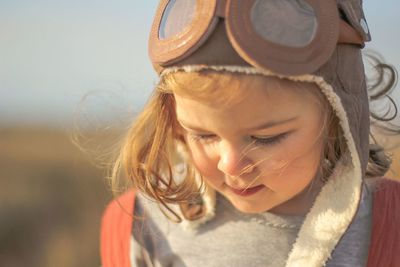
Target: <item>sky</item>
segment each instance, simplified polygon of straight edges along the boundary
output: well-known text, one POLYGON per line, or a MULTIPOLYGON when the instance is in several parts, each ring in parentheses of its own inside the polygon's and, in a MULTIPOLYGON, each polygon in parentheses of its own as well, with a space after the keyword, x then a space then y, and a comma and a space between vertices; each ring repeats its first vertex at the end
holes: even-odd
MULTIPOLYGON (((0 127, 12 125, 35 125, 63 127, 70 127, 74 120, 94 122, 113 121, 125 121, 141 108, 150 94, 157 80, 147 55, 147 40, 152 20, 158 1, 154 0, 139 1, 115 0, 111 1, 99 0, 0 0, 0 127)), ((380 52, 388 62, 400 69, 400 52, 395 50, 400 40, 400 21, 399 17, 400 1, 390 0, 381 1, 363 0, 366 17, 372 36, 372 42, 366 45, 366 49, 374 49, 380 52)), ((394 95, 400 105, 400 87, 394 95)))

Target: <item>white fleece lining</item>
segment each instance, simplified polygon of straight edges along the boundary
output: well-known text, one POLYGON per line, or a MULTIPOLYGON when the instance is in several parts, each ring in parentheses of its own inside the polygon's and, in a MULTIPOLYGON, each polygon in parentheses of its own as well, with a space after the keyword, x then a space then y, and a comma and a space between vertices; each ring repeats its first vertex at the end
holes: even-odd
MULTIPOLYGON (((325 266, 326 262, 330 257, 336 245, 349 226, 358 208, 361 191, 362 180, 360 159, 351 133, 348 118, 340 99, 333 89, 322 77, 310 74, 295 76, 289 76, 277 74, 267 70, 257 69, 253 67, 232 66, 188 65, 187 66, 167 68, 162 72, 161 77, 167 74, 180 71, 189 72, 193 72, 204 70, 226 71, 235 73, 254 74, 277 77, 287 79, 294 81, 311 82, 317 84, 324 94, 338 117, 346 139, 352 163, 342 168, 344 174, 338 175, 334 175, 335 179, 329 179, 322 189, 315 201, 313 206, 307 215, 295 241, 286 263, 286 267, 314 267, 325 266)), ((214 207, 209 211, 214 214, 214 207)), ((206 216, 208 221, 212 216, 206 216)))

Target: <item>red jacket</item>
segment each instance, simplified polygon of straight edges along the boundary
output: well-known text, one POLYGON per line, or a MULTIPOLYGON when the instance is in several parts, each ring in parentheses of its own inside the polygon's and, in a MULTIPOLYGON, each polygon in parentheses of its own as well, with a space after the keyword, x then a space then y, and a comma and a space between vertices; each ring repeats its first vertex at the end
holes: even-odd
MULTIPOLYGON (((400 267, 400 182, 384 179, 380 188, 374 192, 373 205, 372 234, 367 267, 400 267)), ((126 193, 110 203, 103 214, 101 229, 100 246, 100 252, 103 267, 132 267, 130 261, 130 242, 132 230, 132 214, 135 198, 135 194, 133 190, 126 193)))

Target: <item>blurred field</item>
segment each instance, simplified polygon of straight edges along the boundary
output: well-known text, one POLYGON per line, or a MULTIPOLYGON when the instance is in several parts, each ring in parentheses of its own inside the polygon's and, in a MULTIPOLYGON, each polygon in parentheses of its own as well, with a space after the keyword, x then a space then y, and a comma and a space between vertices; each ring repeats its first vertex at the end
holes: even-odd
MULTIPOLYGON (((111 197, 104 179, 105 172, 94 167, 89 161, 87 155, 83 155, 71 142, 67 134, 59 131, 40 129, 0 129, 0 266, 15 267, 27 266, 32 267, 79 267, 100 266, 98 250, 98 237, 100 216, 105 204, 111 197)), ((393 178, 399 178, 400 168, 400 149, 394 152, 393 165, 393 171, 387 174, 393 178)), ((98 142, 110 140, 110 136, 101 136, 98 142)), ((389 144, 399 140, 391 139, 389 144)))
POLYGON ((110 198, 104 178, 104 171, 95 168, 79 150, 72 145, 67 134, 60 131, 55 131, 39 129, 1 129, 0 134, 0 266, 12 267, 17 266, 43 267, 100 266, 98 247, 99 220, 105 204, 110 198))

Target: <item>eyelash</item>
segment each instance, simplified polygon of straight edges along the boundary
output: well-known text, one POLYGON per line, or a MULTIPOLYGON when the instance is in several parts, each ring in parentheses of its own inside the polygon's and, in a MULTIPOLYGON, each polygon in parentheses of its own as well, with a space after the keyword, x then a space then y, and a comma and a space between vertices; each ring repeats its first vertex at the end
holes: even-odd
POLYGON ((211 135, 204 135, 191 133, 187 133, 187 134, 190 139, 190 140, 195 141, 199 141, 206 140, 210 138, 212 138, 215 136, 211 135))
MULTIPOLYGON (((252 137, 256 144, 262 145, 269 146, 275 145, 282 142, 288 135, 289 134, 288 132, 286 133, 278 134, 278 135, 268 138, 264 138, 252 137)), ((214 135, 209 135, 193 134, 189 134, 190 139, 193 141, 207 141, 215 137, 214 135)))
POLYGON ((281 133, 283 134, 279 134, 273 137, 267 138, 257 138, 253 137, 253 138, 257 144, 264 145, 275 145, 282 142, 288 135, 288 133, 281 133))

